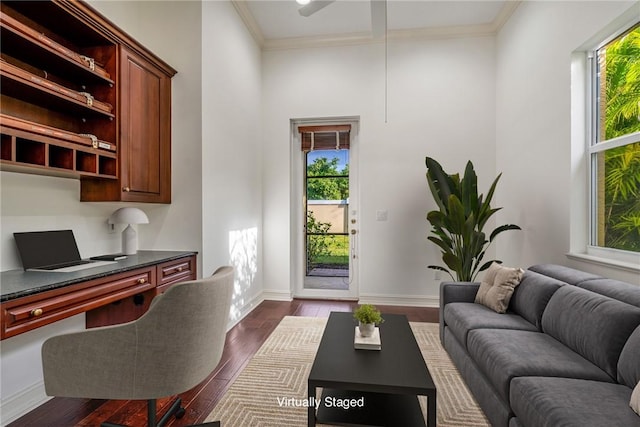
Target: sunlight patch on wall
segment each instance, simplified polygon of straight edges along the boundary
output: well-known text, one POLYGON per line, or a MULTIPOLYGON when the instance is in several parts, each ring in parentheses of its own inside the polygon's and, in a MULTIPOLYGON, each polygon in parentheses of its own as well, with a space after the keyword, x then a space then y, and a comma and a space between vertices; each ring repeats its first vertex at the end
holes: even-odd
POLYGON ((234 321, 240 318, 242 309, 247 302, 251 299, 249 291, 254 281, 258 268, 257 263, 258 231, 257 227, 240 230, 233 230, 229 232, 229 241, 230 263, 235 269, 235 275, 234 290, 230 315, 230 320, 234 321))

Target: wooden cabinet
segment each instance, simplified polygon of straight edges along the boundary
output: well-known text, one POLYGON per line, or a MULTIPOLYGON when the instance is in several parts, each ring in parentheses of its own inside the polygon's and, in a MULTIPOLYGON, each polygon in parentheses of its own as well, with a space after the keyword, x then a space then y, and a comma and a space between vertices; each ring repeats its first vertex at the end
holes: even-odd
POLYGON ((0 166, 5 170, 81 178, 81 201, 125 201, 171 203, 171 78, 176 71, 82 1, 54 0, 36 2, 6 1, 1 2, 0 26, 2 39, 0 69, 0 133, 1 137, 0 166))
POLYGON ((105 200, 140 202, 170 203, 171 199, 171 110, 171 86, 170 73, 161 69, 154 63, 125 47, 120 47, 120 70, 119 74, 120 108, 120 174, 118 182, 106 182, 96 179, 82 179, 81 197, 83 201, 101 201, 105 200))

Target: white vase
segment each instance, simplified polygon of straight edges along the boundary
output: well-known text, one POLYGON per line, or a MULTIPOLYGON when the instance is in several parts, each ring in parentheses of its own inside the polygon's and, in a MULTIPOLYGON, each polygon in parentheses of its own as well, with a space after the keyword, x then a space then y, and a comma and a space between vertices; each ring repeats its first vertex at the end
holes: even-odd
POLYGON ((364 337, 368 337, 372 336, 375 329, 375 324, 373 323, 365 323, 359 322, 359 331, 361 336, 364 337))

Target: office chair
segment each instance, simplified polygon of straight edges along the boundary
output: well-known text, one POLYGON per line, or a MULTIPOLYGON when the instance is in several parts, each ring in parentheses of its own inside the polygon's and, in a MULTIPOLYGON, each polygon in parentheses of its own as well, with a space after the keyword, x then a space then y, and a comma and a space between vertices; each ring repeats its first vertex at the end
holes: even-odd
MULTIPOLYGON (((221 267, 210 277, 173 285, 165 293, 154 298, 148 311, 137 320, 124 324, 95 328, 80 332, 56 336, 46 340, 42 347, 43 370, 46 394, 50 396, 78 397, 100 399, 129 400, 147 400, 148 427, 162 427, 173 415, 180 419, 185 413, 179 397, 160 419, 156 422, 156 399, 179 394, 189 390, 204 380, 216 367, 222 356, 233 289, 234 267, 221 267)), ((203 424, 207 426, 220 426, 219 422, 203 424)), ((116 426, 105 422, 102 427, 116 426)))

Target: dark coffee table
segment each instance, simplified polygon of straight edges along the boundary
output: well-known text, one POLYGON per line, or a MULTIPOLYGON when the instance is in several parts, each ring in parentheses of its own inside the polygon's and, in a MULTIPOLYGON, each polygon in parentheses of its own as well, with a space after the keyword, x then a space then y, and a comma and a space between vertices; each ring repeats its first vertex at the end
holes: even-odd
POLYGON ((407 319, 404 315, 383 314, 385 322, 380 325, 382 347, 381 351, 371 350, 355 350, 353 345, 355 324, 352 313, 331 312, 308 378, 308 390, 309 402, 316 402, 316 388, 323 387, 317 414, 314 404, 308 407, 308 426, 315 426, 316 422, 320 423, 344 425, 401 426, 426 426, 417 395, 428 396, 427 426, 436 427, 436 387, 427 368, 407 319))

